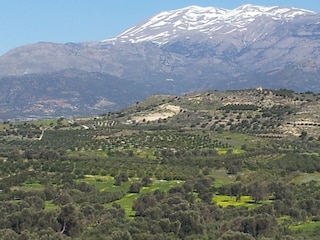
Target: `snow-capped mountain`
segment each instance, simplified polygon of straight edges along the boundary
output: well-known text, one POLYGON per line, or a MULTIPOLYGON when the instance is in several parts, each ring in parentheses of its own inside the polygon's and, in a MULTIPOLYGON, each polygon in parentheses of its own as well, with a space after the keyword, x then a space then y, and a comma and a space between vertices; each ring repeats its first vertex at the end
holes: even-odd
POLYGON ((213 37, 218 34, 223 35, 229 34, 233 32, 239 32, 248 30, 249 25, 260 18, 266 21, 274 20, 275 21, 289 21, 300 16, 315 15, 315 12, 301 9, 291 8, 284 8, 275 6, 271 7, 266 7, 251 5, 244 5, 232 10, 210 7, 206 7, 192 6, 176 10, 161 13, 125 31, 115 38, 105 40, 102 42, 117 41, 135 43, 149 41, 161 44, 165 44, 173 40, 182 36, 187 37, 192 34, 199 33, 205 34, 210 37, 213 37))
POLYGON ((18 112, 35 113, 41 105, 45 109, 58 109, 60 105, 54 105, 63 102, 63 106, 69 109, 87 109, 87 111, 97 110, 97 106, 104 106, 99 111, 107 111, 112 107, 128 104, 154 93, 182 94, 191 91, 210 89, 228 89, 251 88, 261 86, 265 88, 287 88, 299 91, 309 91, 320 92, 320 14, 306 10, 287 7, 266 7, 250 5, 245 5, 232 10, 194 6, 160 13, 125 31, 116 37, 99 42, 91 42, 60 44, 56 43, 39 43, 23 46, 12 50, 0 57, 0 115, 14 109, 18 112), (15 104, 22 104, 29 102, 27 107, 16 107, 15 104), (24 86, 29 90, 24 92, 24 86), (30 94, 35 91, 37 95, 30 94), (94 95, 98 96, 92 101, 94 95), (86 87, 86 83, 91 87, 86 87))

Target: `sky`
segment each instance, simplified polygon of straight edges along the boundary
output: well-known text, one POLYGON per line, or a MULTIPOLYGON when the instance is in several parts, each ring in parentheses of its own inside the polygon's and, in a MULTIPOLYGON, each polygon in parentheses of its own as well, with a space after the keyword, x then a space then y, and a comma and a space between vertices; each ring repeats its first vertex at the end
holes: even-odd
POLYGON ((4 54, 11 49, 27 44, 42 42, 56 42, 58 43, 100 41, 105 39, 114 37, 122 32, 138 23, 163 11, 167 11, 194 5, 206 7, 209 6, 228 9, 232 9, 245 4, 251 4, 263 6, 280 6, 301 8, 318 12, 320 12, 320 0, 203 0, 0 0, 0 55, 4 54))

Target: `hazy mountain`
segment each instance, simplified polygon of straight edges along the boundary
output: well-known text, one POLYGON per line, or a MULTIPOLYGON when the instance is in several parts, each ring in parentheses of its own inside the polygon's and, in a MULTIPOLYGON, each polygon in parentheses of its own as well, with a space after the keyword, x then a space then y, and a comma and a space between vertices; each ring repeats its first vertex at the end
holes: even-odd
MULTIPOLYGON (((260 86, 268 88, 287 88, 299 91, 320 91, 319 75, 320 57, 320 15, 314 12, 295 8, 267 7, 245 5, 232 10, 194 6, 161 13, 134 26, 114 38, 96 42, 59 44, 55 43, 40 43, 23 46, 12 50, 0 57, 0 73, 3 96, 9 96, 5 89, 12 92, 12 78, 21 83, 21 92, 26 88, 23 84, 27 78, 45 82, 58 91, 60 82, 52 82, 55 78, 65 83, 71 80, 60 71, 72 70, 74 82, 73 87, 77 86, 76 78, 89 81, 93 81, 92 75, 106 76, 93 84, 100 90, 106 88, 102 83, 114 88, 114 92, 120 91, 112 101, 118 106, 134 101, 153 93, 162 93, 179 94, 196 90, 213 89, 229 89, 250 88, 260 86), (130 94, 120 94, 123 89, 130 89, 130 94)), ((12 96, 10 102, 3 109, 14 107, 20 101, 12 96)), ((30 98, 23 102, 36 105, 36 100, 30 98)), ((89 104, 89 96, 80 100, 84 105, 89 104)), ((99 96, 108 99, 108 95, 103 92, 99 96)), ((58 96, 60 92, 53 92, 52 98, 58 96)), ((98 110, 107 112, 109 106, 98 110)), ((47 93, 39 88, 38 92, 47 93)))

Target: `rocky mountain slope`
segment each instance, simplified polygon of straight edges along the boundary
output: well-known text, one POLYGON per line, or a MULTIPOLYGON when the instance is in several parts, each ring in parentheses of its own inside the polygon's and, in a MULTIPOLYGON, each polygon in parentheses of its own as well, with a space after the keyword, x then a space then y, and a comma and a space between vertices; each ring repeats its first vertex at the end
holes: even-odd
MULTIPOLYGON (((302 9, 245 5, 232 10, 194 6, 161 13, 131 28, 114 38, 96 42, 59 44, 55 43, 39 43, 23 46, 12 50, 0 57, 1 96, 18 96, 17 88, 12 88, 11 78, 20 82, 20 91, 24 91, 27 87, 25 79, 32 79, 37 82, 45 81, 55 91, 60 91, 53 79, 58 78, 61 82, 68 80, 63 71, 72 71, 74 79, 89 75, 88 81, 95 86, 101 84, 99 89, 106 89, 97 98, 101 97, 115 103, 113 106, 118 106, 135 101, 154 93, 164 93, 177 94, 208 89, 241 89, 261 86, 267 88, 286 88, 298 91, 320 91, 319 77, 320 55, 320 14, 302 9), (118 97, 110 100, 108 85, 113 87, 118 97), (105 83, 98 77, 92 77, 96 75, 104 75, 105 83), (128 94, 124 94, 118 89, 128 89, 128 94)), ((17 98, 12 97, 2 109, 18 109, 24 108, 17 98)), ((40 99, 27 98, 23 101, 34 107, 32 111, 27 106, 29 113, 38 114, 37 103, 40 99)), ((92 107, 96 104, 83 99, 82 104, 92 107)), ((60 114, 62 108, 56 107, 51 113, 60 114)), ((60 92, 55 92, 50 99, 56 99, 60 92)), ((30 91, 47 92, 30 87, 30 91)), ((108 106, 98 111, 109 111, 108 106)), ((78 86, 75 80, 73 87, 78 86)), ((4 115, 8 112, 2 110, 4 115)))
POLYGON ((121 108, 129 104, 133 104, 138 99, 146 98, 152 91, 149 87, 139 83, 135 83, 106 74, 96 73, 91 73, 83 71, 69 69, 49 74, 30 74, 25 76, 15 77, 5 77, 0 80, 1 87, 0 90, 0 121, 15 117, 19 120, 29 118, 33 119, 40 118, 46 118, 62 116, 66 117, 79 116, 83 116, 103 113, 121 108))

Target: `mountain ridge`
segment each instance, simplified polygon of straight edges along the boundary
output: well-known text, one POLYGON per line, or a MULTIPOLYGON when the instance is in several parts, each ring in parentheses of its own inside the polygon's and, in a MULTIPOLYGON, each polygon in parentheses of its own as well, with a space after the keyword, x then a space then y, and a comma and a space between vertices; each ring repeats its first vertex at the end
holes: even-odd
MULTIPOLYGON (((4 97, 9 95, 3 89, 10 89, 10 77, 16 77, 22 82, 21 89, 29 87, 24 79, 34 78, 38 81, 43 81, 60 96, 59 89, 53 80, 59 78, 61 83, 70 80, 62 71, 72 71, 75 79, 82 79, 79 83, 73 82, 75 88, 84 92, 84 96, 89 96, 81 86, 84 75, 100 90, 105 88, 105 94, 99 93, 100 98, 109 99, 110 95, 110 86, 114 87, 119 99, 113 98, 114 106, 123 106, 155 93, 180 95, 189 92, 211 89, 224 90, 262 87, 267 88, 287 88, 298 92, 309 91, 320 92, 320 15, 310 11, 292 8, 262 7, 258 8, 253 5, 246 5, 233 10, 233 14, 240 11, 247 11, 248 15, 240 15, 231 24, 222 22, 208 26, 207 14, 188 14, 194 24, 199 24, 197 29, 190 30, 186 28, 180 29, 179 24, 189 20, 183 18, 185 12, 192 7, 170 11, 172 18, 165 20, 171 23, 163 24, 163 16, 167 16, 167 12, 159 14, 123 32, 118 39, 99 42, 68 43, 64 44, 43 42, 24 46, 14 49, 0 57, 0 77, 3 87, 1 93, 4 97), (128 36, 124 42, 122 37, 127 35, 135 29, 144 29, 130 36, 138 38, 143 35, 148 41, 131 42, 128 36), (150 28, 145 28, 140 26, 156 24, 152 19, 162 15, 159 19, 159 24, 150 28), (263 15, 267 11, 273 11, 273 15, 282 20, 276 20, 272 17, 263 15), (161 38, 161 45, 151 39, 161 38), (242 16, 243 26, 238 22, 242 16), (178 35, 169 35, 175 31, 178 35), (161 33, 168 31, 167 36, 161 33), (121 90, 126 90, 125 95, 121 90)), ((3 109, 16 109, 15 104, 23 104, 18 97, 11 99, 3 109)), ((93 108, 96 103, 88 102, 88 99, 80 99, 81 103, 88 110, 93 108)), ((39 99, 30 98, 29 104, 37 106, 39 99)), ((98 110, 106 112, 113 109, 109 105, 98 110)), ((13 88, 14 96, 19 96, 19 88, 13 88)), ((54 113, 58 115, 61 109, 57 106, 54 113)), ((213 8, 192 8, 205 11, 213 8)), ((221 12, 228 10, 211 10, 221 12)), ((223 17, 228 19, 232 15, 223 17)), ((21 105, 17 109, 24 109, 21 105)), ((45 88, 40 92, 46 92, 45 88)))
POLYGON ((269 7, 265 7, 249 4, 230 10, 220 8, 208 7, 191 6, 184 8, 160 13, 146 20, 140 24, 132 27, 120 34, 114 38, 103 40, 102 42, 114 41, 129 42, 134 43, 146 41, 152 41, 159 44, 166 44, 169 40, 165 37, 174 34, 174 30, 192 31, 194 30, 204 32, 210 35, 216 32, 226 35, 232 31, 246 31, 246 26, 259 17, 266 17, 273 20, 289 21, 298 16, 313 15, 317 13, 308 10, 293 8, 282 8, 277 6, 269 7), (166 31, 160 35, 158 32, 147 35, 144 32, 146 29, 150 31, 150 29, 155 31, 165 27, 168 25, 173 25, 173 31, 171 34, 166 31), (236 27, 232 29, 227 29, 227 32, 221 33, 221 29, 229 28, 231 27, 236 27), (162 37, 166 40, 161 40, 162 37), (171 21, 175 19, 178 21, 171 21))

